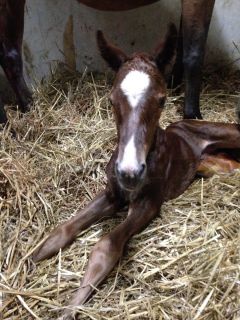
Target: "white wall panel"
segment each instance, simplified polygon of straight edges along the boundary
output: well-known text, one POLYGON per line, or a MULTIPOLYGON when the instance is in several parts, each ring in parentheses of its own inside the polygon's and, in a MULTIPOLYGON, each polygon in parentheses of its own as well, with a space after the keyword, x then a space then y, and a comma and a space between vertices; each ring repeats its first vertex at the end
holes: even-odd
MULTIPOLYGON (((25 62, 25 73, 29 79, 40 79, 49 74, 50 66, 59 61, 65 62, 81 71, 87 66, 89 70, 105 71, 107 67, 98 54, 95 39, 95 33, 97 29, 102 29, 107 37, 123 48, 129 53, 139 50, 150 51, 164 32, 169 21, 179 24, 180 10, 180 0, 162 0, 152 5, 125 12, 103 12, 92 9, 78 3, 74 0, 27 0, 25 19, 24 45, 23 49, 25 62)), ((206 58, 206 62, 224 63, 240 69, 240 21, 239 17, 240 5, 240 0, 216 0, 213 17, 210 28, 206 58)))

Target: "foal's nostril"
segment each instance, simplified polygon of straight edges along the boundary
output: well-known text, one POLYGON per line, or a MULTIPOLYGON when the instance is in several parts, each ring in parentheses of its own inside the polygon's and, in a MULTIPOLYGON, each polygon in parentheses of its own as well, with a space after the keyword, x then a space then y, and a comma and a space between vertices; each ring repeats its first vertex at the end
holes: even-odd
POLYGON ((138 174, 140 178, 142 176, 145 170, 146 166, 143 162, 143 165, 142 163, 138 174))

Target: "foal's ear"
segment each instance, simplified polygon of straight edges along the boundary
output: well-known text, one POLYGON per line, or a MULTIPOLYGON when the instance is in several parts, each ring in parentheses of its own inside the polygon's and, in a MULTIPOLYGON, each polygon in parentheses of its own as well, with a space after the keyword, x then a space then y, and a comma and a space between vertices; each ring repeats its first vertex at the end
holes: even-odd
POLYGON ((108 42, 104 36, 102 31, 98 30, 97 33, 97 41, 98 47, 103 58, 114 71, 118 71, 118 70, 121 66, 128 58, 126 54, 120 49, 113 45, 109 43, 108 42))
POLYGON ((163 41, 159 44, 155 50, 155 54, 154 57, 157 65, 159 69, 164 75, 167 80, 170 75, 173 67, 175 63, 176 58, 177 36, 177 31, 176 27, 173 23, 169 23, 168 30, 163 41))

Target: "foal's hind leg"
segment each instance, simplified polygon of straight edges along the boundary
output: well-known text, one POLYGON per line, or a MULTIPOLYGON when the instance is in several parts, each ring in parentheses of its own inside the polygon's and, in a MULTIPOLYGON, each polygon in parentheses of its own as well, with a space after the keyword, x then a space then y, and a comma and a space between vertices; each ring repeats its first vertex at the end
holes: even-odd
POLYGON ((221 153, 219 154, 212 155, 208 154, 204 154, 203 158, 197 170, 197 174, 203 177, 210 177, 214 175, 215 174, 228 174, 232 173, 237 170, 240 170, 240 162, 237 161, 232 158, 225 153, 221 153))
POLYGON ((69 309, 65 309, 64 315, 60 319, 68 320, 73 319, 72 312, 72 308, 82 304, 87 300, 94 290, 94 288, 100 284, 108 275, 122 256, 124 247, 129 239, 135 234, 139 232, 147 226, 159 212, 159 205, 157 205, 155 201, 148 196, 141 199, 130 205, 128 215, 126 219, 112 231, 101 239, 94 247, 90 255, 87 267, 80 288, 75 294, 70 304, 69 309))
POLYGON ((59 226, 51 232, 49 236, 41 246, 33 253, 33 257, 34 261, 39 261, 44 259, 49 258, 59 251, 60 248, 64 248, 68 245, 71 244, 80 232, 86 229, 94 223, 101 219, 114 216, 118 209, 122 207, 116 202, 118 201, 110 200, 105 191, 98 195, 89 203, 87 207, 80 211, 73 217, 69 220, 59 226))
POLYGON ((183 39, 183 59, 185 79, 185 97, 184 118, 191 119, 198 118, 202 118, 200 111, 199 104, 201 85, 202 70, 206 40, 215 0, 182 0, 182 17, 183 39))

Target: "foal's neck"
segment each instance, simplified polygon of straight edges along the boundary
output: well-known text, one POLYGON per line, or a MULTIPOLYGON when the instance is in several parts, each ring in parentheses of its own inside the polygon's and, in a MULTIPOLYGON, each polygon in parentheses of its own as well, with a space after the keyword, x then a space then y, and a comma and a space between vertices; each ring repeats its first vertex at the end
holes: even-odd
POLYGON ((159 126, 158 126, 154 135, 153 141, 149 150, 149 154, 155 151, 158 151, 159 147, 162 143, 163 138, 165 130, 163 129, 159 126))

